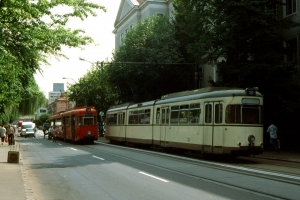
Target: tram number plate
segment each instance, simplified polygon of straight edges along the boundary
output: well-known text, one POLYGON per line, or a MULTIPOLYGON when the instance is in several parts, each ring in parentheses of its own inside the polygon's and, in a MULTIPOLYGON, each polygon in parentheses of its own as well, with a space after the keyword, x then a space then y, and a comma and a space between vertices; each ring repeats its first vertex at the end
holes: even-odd
POLYGON ((256 94, 256 90, 253 88, 247 88, 246 91, 247 96, 255 96, 256 94))

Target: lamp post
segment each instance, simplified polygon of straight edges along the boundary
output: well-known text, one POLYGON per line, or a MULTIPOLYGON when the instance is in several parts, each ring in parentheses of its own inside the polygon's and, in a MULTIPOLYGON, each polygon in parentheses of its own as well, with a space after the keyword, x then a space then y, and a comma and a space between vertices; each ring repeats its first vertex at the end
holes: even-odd
POLYGON ((68 79, 73 80, 76 84, 76 81, 72 78, 64 77, 61 79, 68 79))

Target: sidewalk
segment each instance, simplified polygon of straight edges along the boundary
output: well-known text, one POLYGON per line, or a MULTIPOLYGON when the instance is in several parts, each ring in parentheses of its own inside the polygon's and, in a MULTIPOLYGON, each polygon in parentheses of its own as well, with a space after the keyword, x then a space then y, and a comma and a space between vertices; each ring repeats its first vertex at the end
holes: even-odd
POLYGON ((8 143, 3 143, 5 144, 0 143, 0 195, 0 199, 12 199, 23 200, 21 199, 27 200, 24 188, 24 184, 21 171, 20 164, 21 163, 9 163, 7 162, 8 154, 9 150, 10 152, 10 146, 9 148, 8 143))
POLYGON ((289 150, 279 149, 278 151, 264 150, 262 154, 255 156, 256 157, 268 159, 275 160, 281 160, 285 161, 294 162, 300 163, 300 153, 299 151, 295 151, 289 150))

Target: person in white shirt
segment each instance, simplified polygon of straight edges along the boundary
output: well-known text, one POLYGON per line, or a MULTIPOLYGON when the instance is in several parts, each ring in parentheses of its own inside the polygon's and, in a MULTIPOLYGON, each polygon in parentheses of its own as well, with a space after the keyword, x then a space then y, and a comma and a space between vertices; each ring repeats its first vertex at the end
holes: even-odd
POLYGON ((6 133, 5 135, 6 131, 5 127, 0 125, 0 134, 2 145, 3 145, 5 137, 6 137, 6 133))
POLYGON ((8 137, 8 141, 9 145, 12 145, 13 144, 14 134, 14 129, 12 125, 10 124, 9 124, 7 129, 6 132, 6 133, 8 137))

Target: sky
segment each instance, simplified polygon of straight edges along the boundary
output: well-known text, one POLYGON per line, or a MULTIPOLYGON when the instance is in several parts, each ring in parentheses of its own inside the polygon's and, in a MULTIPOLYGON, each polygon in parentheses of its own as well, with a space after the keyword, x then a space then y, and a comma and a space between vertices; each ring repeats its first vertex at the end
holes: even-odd
POLYGON ((83 21, 79 19, 73 19, 68 22, 67 26, 72 29, 82 29, 86 31, 85 35, 93 38, 95 44, 84 46, 84 49, 63 47, 61 52, 66 55, 68 59, 62 57, 58 60, 52 56, 48 58, 49 65, 42 65, 41 68, 43 70, 42 74, 38 72, 34 75, 36 81, 40 89, 48 99, 48 93, 53 91, 53 83, 64 83, 66 91, 67 89, 67 84, 72 84, 89 71, 92 66, 90 62, 105 61, 107 58, 110 62, 115 45, 115 35, 112 33, 114 29, 114 24, 121 0, 89 0, 89 2, 100 4, 106 8, 106 12, 99 10, 96 17, 89 17, 83 21), (79 61, 80 57, 88 61, 79 61), (70 78, 68 79, 63 79, 63 77, 70 78))

